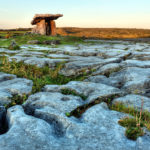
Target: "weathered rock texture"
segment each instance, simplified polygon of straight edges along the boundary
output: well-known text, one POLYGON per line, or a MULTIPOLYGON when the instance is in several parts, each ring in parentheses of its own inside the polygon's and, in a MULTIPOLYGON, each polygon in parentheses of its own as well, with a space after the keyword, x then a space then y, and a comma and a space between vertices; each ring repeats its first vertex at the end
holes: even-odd
POLYGON ((57 18, 64 16, 61 14, 54 14, 56 15, 50 14, 36 14, 31 23, 32 25, 36 25, 36 27, 31 31, 34 33, 36 33, 44 35, 50 35, 55 36, 56 34, 56 25, 54 20, 59 19, 57 18))
POLYGON ((7 74, 0 72, 0 106, 9 104, 10 102, 11 104, 11 99, 14 95, 18 95, 22 96, 24 94, 28 94, 32 91, 32 87, 33 83, 31 80, 29 80, 22 78, 16 78, 16 76, 14 75, 7 74))
MULTIPOLYGON (((36 65, 40 67, 48 66, 54 70, 58 63, 64 63, 59 73, 66 76, 74 76, 83 75, 87 78, 83 81, 72 81, 63 85, 45 85, 39 93, 35 93, 29 96, 26 102, 21 106, 16 106, 9 108, 6 113, 5 107, 0 107, 0 137, 0 150, 70 150, 150 150, 150 132, 144 128, 145 136, 138 137, 136 141, 130 140, 125 136, 125 131, 126 129, 118 124, 119 120, 128 115, 120 112, 110 110, 106 103, 112 102, 112 104, 119 103, 123 103, 126 107, 131 106, 139 110, 143 107, 142 109, 150 112, 150 43, 141 43, 118 41, 103 41, 101 40, 94 44, 77 45, 73 46, 67 45, 58 47, 54 47, 33 45, 24 45, 20 51, 8 50, 0 47, 0 54, 8 57, 10 61, 14 60, 18 62, 23 62, 26 64, 36 65), (74 116, 68 117, 75 109, 77 112, 80 106, 84 107, 89 106, 85 112, 83 111, 79 118, 75 118, 74 116), (71 91, 66 93, 62 91, 71 91), (99 104, 96 102, 102 102, 99 104)), ((32 81, 26 79, 18 78, 14 75, 4 73, 0 73, 0 105, 5 105, 10 103, 14 94, 18 94, 21 95, 30 93, 32 89, 32 81)), ((28 44, 38 44, 38 41, 33 41, 28 44)), ((46 44, 50 45, 52 41, 45 41, 46 44)))

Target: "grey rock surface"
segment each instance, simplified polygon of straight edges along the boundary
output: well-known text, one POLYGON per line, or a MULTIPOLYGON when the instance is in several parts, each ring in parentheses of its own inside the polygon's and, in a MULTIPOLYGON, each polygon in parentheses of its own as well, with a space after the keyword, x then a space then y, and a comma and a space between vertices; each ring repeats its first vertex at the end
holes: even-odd
POLYGON ((121 88, 123 83, 122 82, 121 80, 118 80, 114 77, 109 77, 109 78, 103 75, 97 75, 95 76, 91 76, 84 80, 86 82, 90 82, 99 83, 111 86, 118 88, 121 88))
POLYGON ((26 109, 27 107, 27 112, 28 110, 30 111, 35 110, 33 109, 38 108, 51 107, 57 109, 61 112, 66 112, 64 113, 70 112, 83 104, 82 99, 79 97, 71 95, 64 95, 60 93, 56 92, 41 92, 30 96, 25 104, 26 109))
MULTIPOLYGON (((120 112, 110 110, 105 102, 109 102, 110 99, 113 104, 120 102, 127 106, 132 106, 140 110, 143 102, 143 110, 146 110, 150 112, 150 43, 140 43, 132 41, 92 40, 96 43, 79 44, 74 46, 70 45, 66 45, 57 47, 54 46, 28 45, 21 46, 21 51, 11 51, 0 47, 0 55, 6 55, 10 61, 14 60, 18 62, 22 61, 27 64, 35 65, 39 67, 49 66, 49 68, 54 69, 60 63, 64 63, 64 67, 59 72, 60 74, 69 77, 83 75, 87 78, 83 81, 72 81, 63 85, 45 85, 41 92, 32 94, 22 106, 15 106, 10 108, 6 111, 4 107, 0 107, 0 132, 0 143, 0 150, 61 150, 59 149, 68 150, 150 150, 150 132, 146 129, 144 129, 145 133, 144 136, 140 137, 135 141, 129 140, 125 135, 125 128, 119 125, 118 121, 124 117, 129 116, 120 112), (73 116, 67 117, 74 110, 78 111, 78 107, 85 107, 90 104, 91 106, 81 115, 80 119, 73 116), (65 95, 63 94, 63 90, 70 90, 69 94, 65 95), (97 104, 98 100, 103 102, 97 104)), ((4 73, 0 73, 0 105, 5 105, 10 103, 13 95, 17 94, 21 95, 30 93, 32 89, 32 81, 26 79, 18 78, 14 75, 4 73)), ((85 40, 89 42, 91 40, 85 40)))
POLYGON ((127 93, 138 94, 146 94, 148 89, 149 89, 150 85, 150 68, 143 68, 133 67, 129 67, 125 69, 120 71, 121 72, 114 73, 109 77, 112 77, 119 81, 119 79, 121 83, 122 81, 122 89, 126 91, 127 93))
POLYGON ((132 94, 128 95, 125 95, 127 96, 117 98, 113 100, 113 104, 120 102, 118 103, 123 103, 123 104, 127 106, 125 107, 133 107, 138 110, 140 111, 141 109, 145 111, 149 111, 150 113, 150 98, 143 96, 132 94))
POLYGON ((17 56, 13 56, 9 58, 10 61, 15 60, 16 62, 20 62, 21 61, 25 63, 26 64, 35 65, 41 68, 45 66, 49 66, 51 68, 55 68, 56 64, 62 63, 65 62, 66 59, 54 59, 46 58, 32 57, 21 56, 15 55, 17 56))
POLYGON ((122 65, 117 63, 109 63, 111 64, 107 64, 103 66, 96 70, 96 72, 93 72, 92 75, 100 75, 98 74, 105 75, 109 75, 114 72, 117 72, 122 69, 122 65))
POLYGON ((136 60, 147 61, 145 60, 150 60, 150 52, 145 51, 143 52, 135 52, 133 53, 133 57, 132 58, 136 60))
POLYGON ((94 83, 100 83, 108 85, 119 88, 123 91, 127 93, 136 94, 141 94, 147 96, 149 96, 150 84, 150 68, 146 68, 132 67, 128 67, 123 69, 118 72, 113 72, 115 73, 110 74, 109 78, 106 77, 101 75, 91 76, 84 81, 96 82, 94 83))
POLYGON ((27 149, 34 150, 38 149, 41 150, 56 150, 60 149, 69 150, 70 148, 74 150, 82 149, 85 150, 89 149, 93 150, 98 149, 113 150, 118 149, 116 150, 122 149, 126 150, 139 149, 142 147, 143 150, 149 149, 149 137, 146 135, 140 138, 136 141, 132 141, 127 139, 124 134, 125 128, 122 127, 117 123, 121 118, 127 115, 114 111, 110 111, 105 103, 101 103, 93 107, 86 111, 80 120, 73 118, 75 117, 69 118, 65 117, 64 115, 57 112, 58 110, 54 108, 50 109, 36 109, 35 116, 30 116, 25 114, 21 106, 16 106, 9 109, 7 113, 9 129, 7 133, 0 136, 0 146, 1 144, 0 150, 29 150, 27 149), (146 143, 147 147, 144 146, 146 143))
POLYGON ((85 102, 85 103, 89 103, 95 101, 97 99, 101 99, 105 98, 108 99, 113 96, 117 95, 121 95, 123 94, 122 91, 121 91, 117 88, 103 84, 98 83, 86 82, 74 81, 69 82, 68 84, 60 86, 52 85, 47 85, 44 87, 44 91, 49 92, 61 92, 61 89, 67 89, 72 90, 77 92, 75 93, 81 94, 87 97, 86 101, 85 102))
POLYGON ((33 83, 31 80, 29 80, 22 78, 16 78, 16 76, 15 75, 7 74, 0 72, 0 105, 6 105, 10 103, 11 101, 11 97, 13 97, 13 95, 20 95, 20 96, 24 94, 28 94, 32 91, 32 87, 33 83))
POLYGON ((150 68, 150 61, 146 61, 134 60, 127 60, 124 62, 124 66, 125 65, 128 67, 135 67, 146 68, 150 68))
POLYGON ((65 76, 76 76, 80 75, 84 73, 88 73, 87 74, 91 71, 96 70, 103 66, 104 65, 111 63, 119 63, 123 60, 119 58, 115 58, 103 59, 100 57, 96 57, 90 56, 88 57, 79 57, 78 59, 74 59, 75 57, 72 58, 73 61, 66 63, 63 69, 61 71, 60 69, 60 74, 64 75, 65 76))

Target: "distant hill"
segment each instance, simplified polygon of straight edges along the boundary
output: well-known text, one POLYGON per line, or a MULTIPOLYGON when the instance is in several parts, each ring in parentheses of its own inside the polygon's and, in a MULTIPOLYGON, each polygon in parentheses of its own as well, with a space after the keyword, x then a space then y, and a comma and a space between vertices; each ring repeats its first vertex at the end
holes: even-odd
MULTIPOLYGON (((60 27, 62 28, 57 28, 57 33, 58 35, 67 36, 75 36, 89 38, 93 38, 110 39, 121 39, 130 38, 128 39, 137 38, 150 38, 150 29, 138 29, 130 28, 132 29, 124 28, 86 28, 68 27, 60 27)), ((0 31, 31 31, 32 28, 18 28, 16 29, 10 29, 6 30, 0 29, 0 31)))
POLYGON ((15 29, 0 29, 0 31, 31 31, 33 29, 31 28, 19 28, 15 29))

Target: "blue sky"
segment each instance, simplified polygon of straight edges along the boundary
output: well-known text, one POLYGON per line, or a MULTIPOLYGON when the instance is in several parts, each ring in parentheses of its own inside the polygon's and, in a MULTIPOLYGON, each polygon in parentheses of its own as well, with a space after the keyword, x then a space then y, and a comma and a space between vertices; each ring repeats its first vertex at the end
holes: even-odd
POLYGON ((57 13, 61 13, 65 16, 57 20, 57 26, 60 27, 69 27, 67 26, 74 27, 116 27, 121 28, 119 27, 132 28, 150 28, 150 0, 0 0, 0 28, 8 28, 27 27, 31 27, 30 23, 34 15, 40 13, 51 13, 53 14, 57 13))

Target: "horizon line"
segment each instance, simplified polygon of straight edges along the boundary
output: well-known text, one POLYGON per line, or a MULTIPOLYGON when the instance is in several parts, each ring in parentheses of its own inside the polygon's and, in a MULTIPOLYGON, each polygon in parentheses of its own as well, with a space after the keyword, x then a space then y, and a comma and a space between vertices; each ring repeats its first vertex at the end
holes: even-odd
MULTIPOLYGON (((136 28, 132 27, 127 27, 129 28, 125 27, 79 27, 71 26, 73 27, 69 26, 59 26, 61 27, 57 26, 56 28, 79 28, 83 29, 81 28, 86 29, 131 29, 144 30, 150 30, 150 28, 137 28, 135 27, 136 28)), ((16 28, 0 28, 0 30, 11 30, 24 29, 31 29, 35 27, 18 27, 16 28)))

